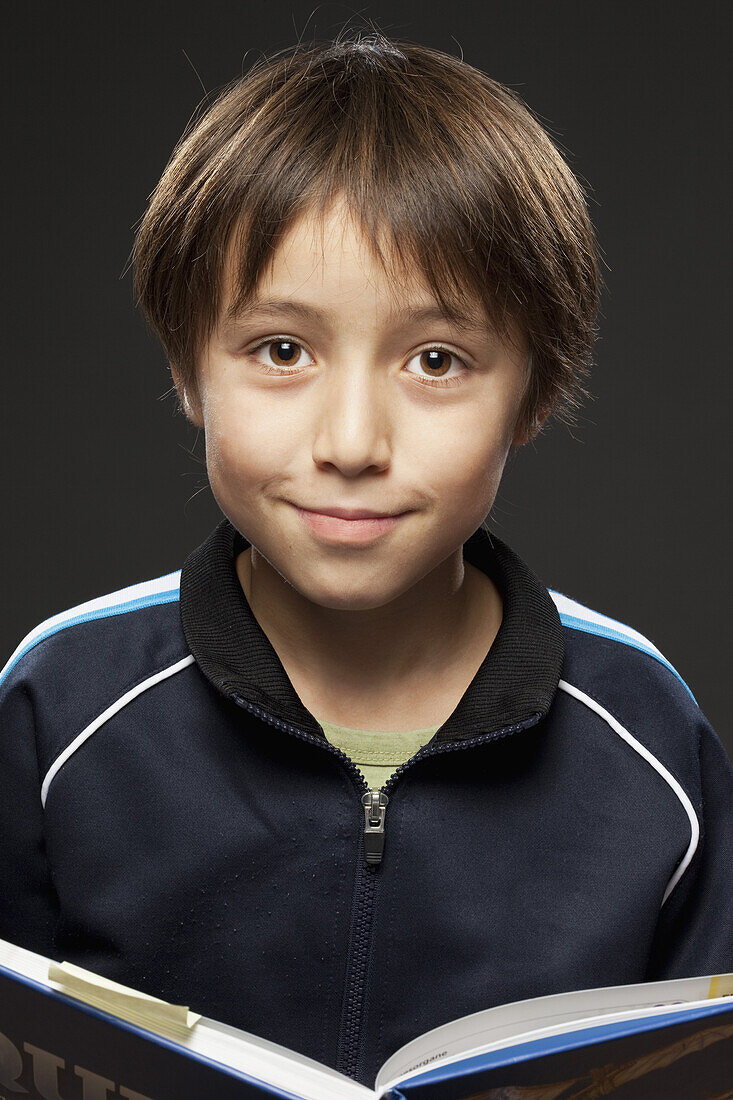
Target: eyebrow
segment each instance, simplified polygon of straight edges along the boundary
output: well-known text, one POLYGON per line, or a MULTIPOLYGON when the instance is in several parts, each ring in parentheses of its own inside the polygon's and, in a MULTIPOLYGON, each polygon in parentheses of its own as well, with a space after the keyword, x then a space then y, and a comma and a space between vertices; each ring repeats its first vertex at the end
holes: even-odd
MULTIPOLYGON (((333 322, 338 317, 338 311, 333 309, 320 309, 307 303, 289 299, 258 299, 240 315, 235 316, 228 314, 225 321, 230 325, 261 314, 280 313, 288 315, 300 320, 333 322)), ((485 328, 489 322, 478 313, 466 311, 457 311, 451 319, 437 304, 432 306, 418 307, 404 306, 390 315, 391 322, 396 324, 419 323, 438 321, 454 322, 477 328, 485 328)))

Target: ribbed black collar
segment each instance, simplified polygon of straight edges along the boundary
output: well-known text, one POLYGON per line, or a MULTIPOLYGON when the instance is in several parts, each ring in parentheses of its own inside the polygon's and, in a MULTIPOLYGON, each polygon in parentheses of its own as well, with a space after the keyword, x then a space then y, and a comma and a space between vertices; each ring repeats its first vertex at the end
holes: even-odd
MULTIPOLYGON (((434 737, 438 741, 462 740, 547 714, 556 692, 564 656, 563 633, 558 611, 549 593, 519 556, 497 536, 479 528, 463 545, 464 558, 491 577, 503 596, 503 620, 492 646, 458 705, 434 737)), ((189 648, 202 672, 220 692, 228 696, 235 692, 277 717, 318 736, 324 736, 318 721, 303 705, 278 656, 248 604, 236 572, 235 557, 250 544, 225 517, 201 545, 186 558, 180 577, 180 609, 183 629, 189 648)))

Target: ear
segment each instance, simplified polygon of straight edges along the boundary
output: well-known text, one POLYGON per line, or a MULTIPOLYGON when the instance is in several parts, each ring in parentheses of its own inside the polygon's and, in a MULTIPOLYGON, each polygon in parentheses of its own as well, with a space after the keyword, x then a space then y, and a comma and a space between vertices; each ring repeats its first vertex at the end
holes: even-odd
POLYGON ((204 421, 198 388, 195 383, 184 386, 177 368, 171 362, 170 367, 171 373, 179 398, 181 405, 188 420, 197 427, 204 428, 204 421))
POLYGON ((518 425, 511 445, 517 449, 534 439, 551 413, 551 409, 547 407, 543 407, 533 419, 530 424, 518 425))

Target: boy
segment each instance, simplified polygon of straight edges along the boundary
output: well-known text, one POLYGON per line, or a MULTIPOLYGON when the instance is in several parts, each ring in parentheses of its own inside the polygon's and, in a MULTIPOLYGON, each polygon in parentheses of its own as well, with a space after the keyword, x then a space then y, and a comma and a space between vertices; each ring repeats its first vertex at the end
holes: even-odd
POLYGON ((181 140, 148 206, 135 243, 136 288, 145 314, 163 343, 185 414, 205 431, 208 478, 225 518, 178 571, 90 601, 44 621, 19 644, 0 679, 0 741, 7 796, 2 802, 0 936, 282 1043, 372 1085, 377 1068, 395 1048, 434 1026, 492 1005, 564 990, 733 970, 733 772, 719 740, 676 671, 645 636, 545 586, 486 523, 509 451, 533 438, 551 413, 569 422, 591 360, 600 284, 594 236, 580 187, 548 136, 514 94, 454 57, 374 35, 291 51, 263 61, 226 91, 181 140))

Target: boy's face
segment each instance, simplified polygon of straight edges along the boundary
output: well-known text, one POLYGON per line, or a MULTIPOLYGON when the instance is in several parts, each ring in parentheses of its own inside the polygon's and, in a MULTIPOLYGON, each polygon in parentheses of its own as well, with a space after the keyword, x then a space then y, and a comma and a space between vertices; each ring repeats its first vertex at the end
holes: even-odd
MULTIPOLYGON (((305 214, 287 234, 258 290, 260 305, 226 326, 222 321, 197 365, 200 402, 191 408, 191 419, 205 430, 208 477, 221 510, 273 568, 303 597, 323 607, 354 610, 381 607, 405 592, 461 548, 492 507, 512 441, 513 431, 526 379, 524 355, 500 343, 485 323, 476 328, 454 327, 442 318, 411 318, 408 313, 437 307, 422 278, 410 287, 397 285, 383 270, 341 206, 335 205, 322 225, 305 214), (399 516, 381 524, 304 516, 299 510, 362 509, 399 516)), ((231 268, 227 264, 224 281, 224 308, 231 299, 231 268)))

